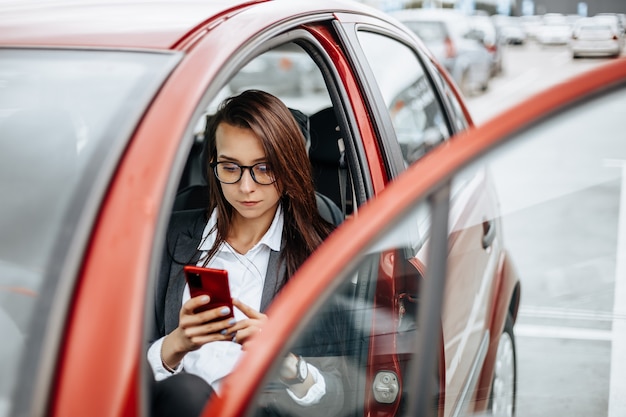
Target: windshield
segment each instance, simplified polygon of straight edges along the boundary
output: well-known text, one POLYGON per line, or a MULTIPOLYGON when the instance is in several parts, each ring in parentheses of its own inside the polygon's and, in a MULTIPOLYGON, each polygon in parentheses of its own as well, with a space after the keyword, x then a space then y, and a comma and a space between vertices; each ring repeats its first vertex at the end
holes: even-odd
MULTIPOLYGON (((32 320, 36 306, 47 305, 51 311, 55 306, 51 299, 59 280, 58 272, 68 256, 70 242, 74 241, 79 221, 85 217, 86 207, 93 207, 92 217, 97 207, 93 204, 101 199, 116 161, 147 104, 171 69, 175 55, 158 53, 78 50, 0 49, 0 205, 0 331, 4 337, 0 351, 7 367, 0 375, 0 416, 8 415, 11 404, 10 395, 15 388, 18 367, 27 344, 37 343, 41 335, 29 333, 34 324, 43 329, 50 311, 38 311, 36 321, 32 320)), ((74 259, 80 259, 74 250, 74 259)))

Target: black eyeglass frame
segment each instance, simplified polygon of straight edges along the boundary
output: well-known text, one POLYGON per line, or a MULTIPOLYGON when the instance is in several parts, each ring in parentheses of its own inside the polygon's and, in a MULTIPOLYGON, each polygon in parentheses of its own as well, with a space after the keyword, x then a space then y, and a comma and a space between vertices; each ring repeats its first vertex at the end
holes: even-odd
POLYGON ((258 181, 254 173, 253 168, 259 165, 268 165, 267 162, 259 162, 250 166, 243 166, 238 164, 234 162, 226 161, 218 161, 216 162, 212 162, 208 165, 213 169, 213 172, 218 181, 225 184, 234 184, 240 181, 243 176, 243 174, 246 169, 249 171, 250 175, 254 182, 260 185, 270 185, 276 182, 276 177, 271 182, 267 183, 263 183, 258 181), (230 182, 225 181, 220 178, 217 171, 218 164, 229 164, 237 166, 240 170, 240 174, 237 180, 230 182))

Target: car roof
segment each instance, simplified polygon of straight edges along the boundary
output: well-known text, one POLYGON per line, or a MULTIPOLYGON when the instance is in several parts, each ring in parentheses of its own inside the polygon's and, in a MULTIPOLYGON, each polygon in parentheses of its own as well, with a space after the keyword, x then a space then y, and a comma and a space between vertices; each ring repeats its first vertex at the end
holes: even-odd
POLYGON ((212 20, 216 20, 235 13, 252 4, 263 2, 268 0, 181 0, 175 1, 145 0, 4 0, 0 2, 0 46, 60 46, 138 48, 172 49, 194 33, 197 28, 204 26, 212 20))
MULTIPOLYGON (((254 8, 255 4, 274 3, 277 8, 287 5, 297 14, 308 14, 354 12, 379 18, 388 21, 388 16, 376 8, 350 0, 317 0, 313 2, 303 2, 292 0, 0 0, 0 46, 85 47, 94 47, 142 49, 183 49, 209 30, 239 13, 254 8)), ((262 18, 271 20, 271 14, 262 18)))

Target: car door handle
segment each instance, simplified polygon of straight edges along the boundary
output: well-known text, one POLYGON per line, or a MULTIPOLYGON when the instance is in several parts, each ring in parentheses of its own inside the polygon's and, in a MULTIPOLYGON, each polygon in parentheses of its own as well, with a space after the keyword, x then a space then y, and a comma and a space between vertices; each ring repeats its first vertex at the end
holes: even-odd
POLYGON ((484 250, 491 246, 496 235, 496 226, 494 220, 487 220, 482 223, 483 229, 482 246, 484 250))

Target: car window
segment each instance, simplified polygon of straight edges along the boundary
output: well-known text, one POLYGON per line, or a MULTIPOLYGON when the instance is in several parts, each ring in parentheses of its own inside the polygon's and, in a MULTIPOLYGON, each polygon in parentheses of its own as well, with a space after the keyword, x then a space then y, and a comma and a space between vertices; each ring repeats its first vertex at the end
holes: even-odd
POLYGON ((331 105, 324 79, 317 65, 304 49, 295 43, 287 43, 279 46, 256 57, 247 64, 232 78, 227 87, 228 95, 235 94, 247 89, 258 89, 263 90, 280 98, 289 107, 297 109, 310 115, 331 105))
POLYGON ((204 131, 208 120, 223 99, 249 89, 259 89, 270 93, 281 99, 292 111, 301 127, 311 163, 315 188, 317 192, 318 206, 323 217, 336 225, 357 210, 357 206, 365 200, 363 189, 354 192, 354 171, 349 171, 346 162, 350 157, 347 152, 349 136, 342 128, 335 105, 331 100, 327 85, 320 68, 307 51, 294 42, 288 42, 277 46, 254 57, 237 72, 233 76, 206 108, 203 117, 196 123, 194 144, 178 190, 174 210, 184 210, 203 206, 208 195, 203 160, 204 131))
POLYGON ((445 345, 447 380, 454 385, 447 394, 460 398, 464 384, 453 380, 466 373, 461 367, 484 362, 492 354, 496 355, 495 373, 486 382, 484 398, 494 409, 496 416, 514 408, 516 415, 559 415, 566 408, 571 415, 613 416, 622 414, 625 406, 623 397, 626 341, 626 277, 624 273, 625 209, 624 191, 626 151, 623 130, 623 110, 626 106, 626 90, 623 88, 573 107, 549 120, 516 134, 512 142, 476 162, 456 176, 465 185, 469 176, 485 170, 491 180, 475 184, 481 196, 468 218, 451 215, 451 248, 465 242, 465 251, 449 258, 447 285, 465 285, 470 302, 449 298, 445 302, 456 307, 444 310, 444 332, 454 332, 456 344, 445 345), (521 302, 518 314, 508 300, 504 307, 509 313, 498 327, 484 331, 481 307, 489 296, 479 287, 467 287, 468 275, 482 275, 481 283, 492 278, 485 273, 495 269, 497 279, 510 274, 518 274, 521 285, 521 302), (503 247, 511 264, 499 270, 488 257, 503 247), (492 343, 485 357, 480 348, 483 339, 492 343), (499 210, 490 212, 487 205, 496 198, 499 210), (511 334, 507 321, 516 321, 511 334))
POLYGON ((413 50, 401 43, 388 37, 370 32, 360 31, 358 34, 361 45, 374 74, 375 80, 379 87, 384 99, 407 165, 412 164, 433 148, 450 136, 437 92, 433 87, 421 63, 413 50))
POLYGON ((32 346, 41 342, 39 333, 31 334, 32 325, 43 330, 57 299, 65 301, 66 294, 55 292, 66 257, 81 257, 70 251, 72 234, 85 235, 92 219, 82 218, 103 197, 116 157, 120 155, 136 121, 161 82, 171 69, 176 56, 167 54, 74 50, 1 49, 0 54, 0 217, 0 233, 5 237, 0 244, 0 331, 4 336, 0 351, 7 365, 0 378, 0 416, 5 416, 8 411, 20 361, 37 363, 37 357, 23 358, 26 338, 32 346), (81 220, 83 229, 76 231, 81 220))
POLYGON ((408 378, 408 369, 413 358, 418 330, 417 319, 427 238, 430 227, 429 209, 427 203, 416 205, 406 218, 382 235, 356 260, 355 264, 329 291, 329 296, 301 327, 296 337, 285 348, 284 355, 276 358, 273 372, 269 374, 257 400, 252 406, 256 410, 255 415, 308 416, 330 417, 363 415, 364 410, 376 410, 384 415, 401 415, 408 399, 407 385, 402 385, 408 378), (299 404, 287 390, 281 379, 282 361, 291 354, 301 355, 324 387, 325 394, 317 404, 299 404), (402 287, 391 297, 385 297, 381 287, 394 286, 394 282, 403 282, 402 287))

